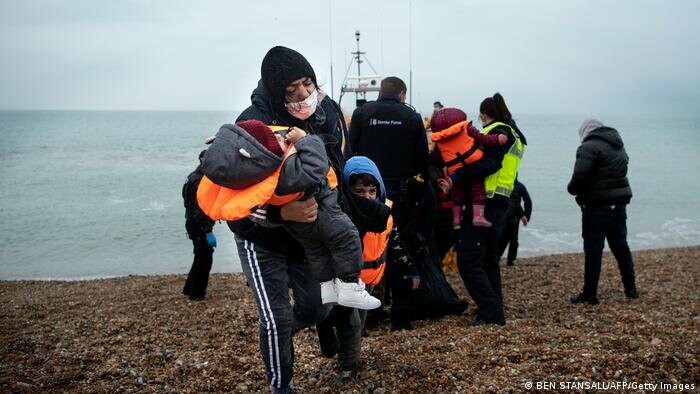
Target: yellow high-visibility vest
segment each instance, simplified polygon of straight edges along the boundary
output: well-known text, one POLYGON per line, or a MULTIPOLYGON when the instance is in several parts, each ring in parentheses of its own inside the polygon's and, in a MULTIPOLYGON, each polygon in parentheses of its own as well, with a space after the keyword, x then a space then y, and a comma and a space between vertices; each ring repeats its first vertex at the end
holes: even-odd
POLYGON ((482 130, 482 134, 487 134, 498 126, 506 126, 509 131, 515 140, 508 152, 503 157, 501 169, 485 178, 485 189, 487 198, 491 198, 496 194, 502 195, 509 198, 514 188, 514 184, 517 174, 520 162, 524 153, 524 145, 510 125, 500 122, 495 122, 482 130))

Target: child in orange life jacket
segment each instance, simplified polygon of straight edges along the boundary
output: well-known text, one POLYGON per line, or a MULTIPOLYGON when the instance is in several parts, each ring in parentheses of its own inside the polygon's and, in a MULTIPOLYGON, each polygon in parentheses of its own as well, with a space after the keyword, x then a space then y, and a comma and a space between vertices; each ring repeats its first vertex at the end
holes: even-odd
POLYGON ((327 178, 329 163, 323 143, 319 137, 307 134, 304 130, 294 127, 282 133, 273 133, 269 127, 257 120, 248 120, 236 124, 269 151, 283 158, 275 194, 284 195, 302 192, 301 198, 315 198, 318 205, 317 219, 311 223, 285 222, 283 226, 304 248, 308 260, 321 283, 321 295, 323 304, 338 304, 348 307, 362 309, 374 309, 380 306, 381 302, 366 291, 364 283, 358 276, 362 263, 362 248, 357 230, 347 215, 339 208, 337 190, 329 187, 327 178), (293 147, 295 152, 290 154, 289 150, 293 147))
POLYGON ((378 285, 385 276, 392 293, 391 315, 391 330, 412 329, 410 321, 413 315, 412 291, 419 287, 420 281, 416 268, 402 240, 390 214, 391 201, 386 199, 386 193, 381 175, 377 167, 369 158, 362 156, 354 156, 346 162, 343 172, 343 181, 351 192, 352 218, 362 237, 364 265, 360 273, 362 280, 370 286, 378 285))
MULTIPOLYGON (((481 134, 471 123, 464 112, 456 108, 444 108, 434 113, 431 123, 432 134, 431 139, 436 145, 444 162, 452 188, 452 199, 454 204, 453 213, 453 222, 454 228, 459 228, 461 221, 462 206, 464 202, 464 187, 456 179, 455 173, 457 169, 475 162, 481 159, 483 155, 482 149, 496 147, 504 144, 508 141, 506 135, 489 135, 481 134)), ((473 226, 491 227, 491 223, 485 218, 485 204, 486 196, 483 179, 471 180, 468 185, 473 207, 473 226)))

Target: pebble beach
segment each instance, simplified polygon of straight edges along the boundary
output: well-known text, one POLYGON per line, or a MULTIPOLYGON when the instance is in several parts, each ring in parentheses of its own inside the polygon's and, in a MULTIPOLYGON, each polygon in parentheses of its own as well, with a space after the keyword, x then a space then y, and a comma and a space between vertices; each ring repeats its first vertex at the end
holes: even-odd
MULTIPOLYGON (((522 392, 548 381, 563 390, 573 384, 620 382, 661 385, 698 392, 700 385, 699 344, 700 246, 633 252, 640 299, 626 300, 612 254, 605 253, 598 297, 601 305, 571 305, 569 298, 580 290, 583 278, 583 254, 565 254, 519 259, 513 267, 501 266, 507 326, 469 327, 475 308, 456 273, 446 274, 457 293, 471 304, 464 315, 417 322, 413 331, 390 332, 388 324, 367 332, 361 343, 363 364, 358 379, 346 384, 336 384, 337 367, 333 359, 322 358, 314 331, 308 328, 295 336, 295 388, 300 392, 344 392, 367 393, 404 392, 522 392)), ((84 281, 0 281, 0 392, 268 392, 264 369, 258 350, 257 314, 243 274, 212 274, 206 301, 192 302, 181 294, 185 275, 132 276, 84 281)))

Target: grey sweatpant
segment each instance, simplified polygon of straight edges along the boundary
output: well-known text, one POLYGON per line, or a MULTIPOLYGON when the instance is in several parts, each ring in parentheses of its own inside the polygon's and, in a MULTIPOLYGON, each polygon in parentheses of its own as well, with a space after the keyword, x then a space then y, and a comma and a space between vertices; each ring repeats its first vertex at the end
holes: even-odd
POLYGON ((358 232, 351 220, 340 208, 337 202, 337 190, 327 190, 322 196, 316 195, 318 206, 317 220, 312 223, 285 222, 284 227, 295 239, 301 243, 305 250, 307 258, 312 267, 312 272, 320 282, 328 281, 336 277, 341 277, 358 274, 363 264, 362 247, 358 232))
POLYGON ((287 392, 293 375, 293 352, 292 335, 303 328, 311 326, 324 319, 330 313, 330 308, 321 304, 319 284, 310 273, 310 267, 302 261, 291 259, 283 255, 272 252, 235 235, 235 239, 243 271, 257 306, 259 318, 259 334, 260 350, 266 369, 268 381, 272 392, 287 392), (289 291, 291 287, 295 305, 290 304, 289 291))

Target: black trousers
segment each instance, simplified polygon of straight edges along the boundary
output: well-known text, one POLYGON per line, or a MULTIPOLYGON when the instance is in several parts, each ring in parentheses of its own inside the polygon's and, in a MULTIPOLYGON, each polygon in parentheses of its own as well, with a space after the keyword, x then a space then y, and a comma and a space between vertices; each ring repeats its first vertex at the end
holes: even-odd
POLYGON ((267 378, 272 392, 291 392, 290 384, 293 375, 294 357, 293 334, 326 318, 330 312, 330 308, 321 304, 320 285, 312 275, 309 264, 268 250, 240 237, 235 234, 235 238, 242 269, 256 304, 259 320, 259 344, 260 352, 266 368, 267 378), (290 288, 294 302, 290 300, 290 288))
MULTIPOLYGON (((414 295, 412 287, 412 280, 404 278, 404 273, 393 261, 387 263, 384 280, 387 282, 391 290, 391 296, 390 319, 392 324, 401 325, 407 325, 410 321, 414 319, 415 309, 414 295)), ((423 262, 423 264, 428 264, 431 262, 423 262)))
POLYGON ((193 240, 193 247, 194 259, 183 289, 183 293, 195 297, 204 297, 208 286, 208 281, 213 259, 213 248, 207 244, 205 235, 193 240))
POLYGON ((460 237, 457 247, 458 268, 465 287, 477 306, 477 318, 489 323, 501 324, 505 323, 500 271, 498 242, 505 226, 508 199, 497 195, 486 200, 485 217, 492 223, 492 227, 476 227, 472 225, 472 207, 468 205, 463 215, 460 237))
POLYGON ((502 257, 505 251, 506 247, 508 247, 508 251, 507 262, 514 262, 517 258, 517 252, 519 245, 518 238, 520 219, 516 217, 512 217, 507 219, 504 229, 499 241, 499 259, 502 257))
POLYGON ((334 304, 328 317, 317 324, 316 327, 319 333, 319 337, 321 341, 331 342, 335 341, 337 348, 337 359, 339 367, 343 371, 355 371, 359 370, 361 363, 361 344, 362 328, 367 311, 363 311, 334 304), (330 338, 326 337, 321 336, 330 336, 330 338))
POLYGON ((593 297, 597 295, 597 290, 601 269, 601 260, 605 239, 607 239, 609 247, 617 262, 625 290, 636 290, 635 276, 632 256, 626 239, 627 235, 626 220, 626 205, 614 205, 592 206, 582 206, 582 235, 584 243, 585 263, 583 295, 587 297, 593 297))

